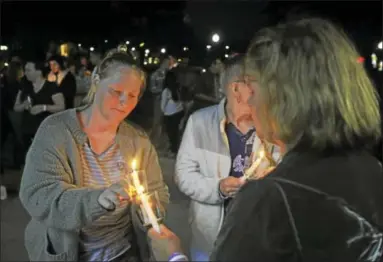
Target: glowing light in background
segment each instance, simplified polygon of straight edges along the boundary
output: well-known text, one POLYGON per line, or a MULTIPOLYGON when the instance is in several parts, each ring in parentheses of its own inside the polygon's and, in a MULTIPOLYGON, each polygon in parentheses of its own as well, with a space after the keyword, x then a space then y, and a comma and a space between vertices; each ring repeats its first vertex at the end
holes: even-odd
POLYGON ((163 48, 161 49, 161 53, 165 54, 166 52, 166 50, 167 49, 163 48))
POLYGON ((60 54, 61 56, 68 57, 68 55, 69 49, 68 44, 64 44, 60 45, 60 54))
POLYGON ((372 53, 371 56, 371 61, 373 68, 376 68, 377 66, 377 55, 374 53, 372 53))
POLYGON ((358 57, 357 62, 360 63, 364 63, 365 62, 365 58, 363 57, 358 57))
POLYGON ((218 43, 220 40, 220 36, 216 33, 215 32, 212 36, 212 40, 214 43, 218 43))

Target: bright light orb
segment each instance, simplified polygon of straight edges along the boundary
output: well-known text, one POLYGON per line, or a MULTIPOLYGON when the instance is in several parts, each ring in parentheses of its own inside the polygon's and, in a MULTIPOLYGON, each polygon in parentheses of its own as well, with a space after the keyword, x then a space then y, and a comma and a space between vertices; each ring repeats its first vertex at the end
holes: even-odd
POLYGON ((219 35, 215 33, 215 34, 212 35, 212 40, 214 43, 218 43, 220 40, 220 36, 219 35))

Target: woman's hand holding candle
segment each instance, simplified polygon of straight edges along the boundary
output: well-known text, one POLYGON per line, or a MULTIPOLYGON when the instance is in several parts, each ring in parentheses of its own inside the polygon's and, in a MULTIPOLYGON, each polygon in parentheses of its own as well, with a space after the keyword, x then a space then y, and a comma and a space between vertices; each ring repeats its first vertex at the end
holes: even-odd
POLYGON ((270 161, 269 160, 265 155, 265 153, 264 149, 262 149, 259 154, 259 156, 251 165, 245 172, 244 176, 243 177, 244 180, 255 179, 259 179, 264 177, 274 169, 275 167, 271 165, 270 161))

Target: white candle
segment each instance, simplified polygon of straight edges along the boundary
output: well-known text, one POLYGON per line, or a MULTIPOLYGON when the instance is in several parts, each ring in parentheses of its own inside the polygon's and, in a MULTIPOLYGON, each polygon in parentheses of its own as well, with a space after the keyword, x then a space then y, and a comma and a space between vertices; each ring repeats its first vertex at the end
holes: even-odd
POLYGON ((160 227, 157 218, 154 213, 151 207, 150 206, 149 202, 148 197, 146 194, 142 194, 141 196, 141 200, 144 210, 145 210, 148 217, 150 223, 155 230, 159 233, 160 233, 160 227))
POLYGON ((146 212, 143 215, 145 219, 145 215, 147 215, 147 217, 148 221, 157 232, 160 233, 160 227, 157 218, 154 213, 149 203, 148 197, 144 192, 145 189, 143 187, 140 183, 137 171, 136 170, 136 160, 133 160, 132 165, 133 172, 132 173, 132 177, 135 189, 138 196, 141 201, 143 209, 146 212))

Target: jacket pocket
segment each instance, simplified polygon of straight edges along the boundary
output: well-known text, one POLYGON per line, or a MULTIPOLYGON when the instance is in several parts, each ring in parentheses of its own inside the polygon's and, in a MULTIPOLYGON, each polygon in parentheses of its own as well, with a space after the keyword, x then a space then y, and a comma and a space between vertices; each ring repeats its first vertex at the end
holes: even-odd
POLYGON ((57 253, 54 248, 50 239, 48 231, 46 230, 44 235, 45 241, 44 248, 41 260, 44 261, 68 261, 68 252, 57 253))

